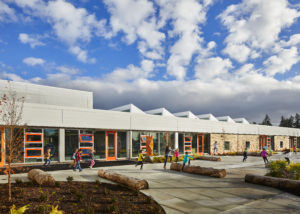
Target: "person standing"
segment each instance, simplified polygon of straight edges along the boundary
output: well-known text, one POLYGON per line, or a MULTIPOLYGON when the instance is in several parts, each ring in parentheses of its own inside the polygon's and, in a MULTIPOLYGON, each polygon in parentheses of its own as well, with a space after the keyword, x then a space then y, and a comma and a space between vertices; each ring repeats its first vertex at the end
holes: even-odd
POLYGON ((261 155, 263 159, 265 164, 269 163, 268 159, 267 158, 267 153, 265 148, 264 147, 261 153, 261 155))
POLYGON ((186 152, 184 156, 182 170, 180 171, 183 171, 185 166, 185 165, 188 161, 189 160, 193 158, 193 156, 188 155, 188 152, 186 152))
POLYGON ((288 163, 289 166, 290 164, 290 158, 291 156, 290 149, 286 149, 285 154, 285 158, 288 163))
POLYGON ((216 155, 218 153, 217 142, 216 140, 214 143, 214 153, 212 154, 216 155))
POLYGON ((81 155, 81 149, 80 149, 76 152, 75 156, 76 164, 73 170, 76 171, 78 167, 80 173, 82 170, 80 165, 81 155))
POLYGON ((141 149, 138 156, 138 161, 135 166, 136 167, 139 165, 141 165, 140 170, 144 169, 143 168, 143 158, 144 160, 143 154, 141 149))
POLYGON ((169 161, 172 162, 172 153, 173 151, 169 145, 169 154, 168 152, 169 161))
POLYGON ((174 154, 176 164, 177 163, 179 158, 179 155, 178 148, 176 148, 174 154))
POLYGON ((166 165, 167 163, 170 150, 169 148, 171 148, 167 145, 165 149, 165 154, 164 167, 162 168, 166 169, 166 165))
POLYGON ((90 156, 91 160, 90 161, 90 168, 92 169, 95 164, 94 156, 95 150, 93 149, 91 149, 90 156))
POLYGON ((292 149, 293 149, 293 152, 296 156, 296 149, 297 151, 295 144, 292 149))
POLYGON ((50 165, 51 161, 50 157, 51 159, 51 150, 49 147, 46 151, 45 156, 44 155, 45 161, 44 166, 46 166, 48 162, 48 166, 50 165))
POLYGON ((246 147, 243 153, 243 162, 245 162, 247 158, 247 149, 246 147))
POLYGON ((78 152, 78 148, 75 148, 73 152, 72 158, 70 158, 74 161, 73 162, 71 165, 73 166, 73 169, 76 165, 76 153, 78 152))

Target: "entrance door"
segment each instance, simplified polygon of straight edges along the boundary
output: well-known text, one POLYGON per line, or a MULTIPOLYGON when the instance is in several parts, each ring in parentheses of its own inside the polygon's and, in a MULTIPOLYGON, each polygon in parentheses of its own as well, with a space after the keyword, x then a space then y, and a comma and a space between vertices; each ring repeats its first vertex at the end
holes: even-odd
POLYGON ((204 153, 203 140, 203 135, 202 134, 198 134, 197 137, 198 150, 197 153, 199 154, 203 154, 204 153))
POLYGON ((115 131, 107 131, 106 134, 106 159, 109 160, 116 160, 117 154, 116 155, 117 150, 116 146, 117 142, 117 132, 115 131))
POLYGON ((4 166, 5 159, 4 154, 4 147, 5 149, 4 144, 4 128, 0 128, 0 167, 4 166))

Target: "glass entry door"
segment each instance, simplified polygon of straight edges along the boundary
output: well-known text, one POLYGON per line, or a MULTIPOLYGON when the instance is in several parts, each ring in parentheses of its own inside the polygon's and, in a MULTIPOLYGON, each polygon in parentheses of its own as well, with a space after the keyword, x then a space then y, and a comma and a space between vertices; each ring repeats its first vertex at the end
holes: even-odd
POLYGON ((116 159, 117 153, 116 155, 117 149, 116 147, 117 143, 117 132, 115 131, 107 131, 106 134, 106 159, 109 160, 116 160, 116 159))
POLYGON ((203 146, 203 135, 202 134, 198 134, 197 139, 198 149, 197 153, 199 154, 203 154, 204 150, 203 152, 204 149, 203 146))
POLYGON ((5 149, 4 144, 4 128, 0 128, 0 167, 4 166, 5 159, 4 154, 4 147, 5 149))

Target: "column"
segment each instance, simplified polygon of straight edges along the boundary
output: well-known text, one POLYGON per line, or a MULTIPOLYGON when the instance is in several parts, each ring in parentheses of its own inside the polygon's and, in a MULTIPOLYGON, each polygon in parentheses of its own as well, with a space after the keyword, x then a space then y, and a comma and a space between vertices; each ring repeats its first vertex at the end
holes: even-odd
POLYGON ((178 132, 175 132, 175 149, 178 148, 179 148, 178 136, 178 132))
POLYGON ((65 130, 64 128, 60 128, 59 131, 59 151, 58 149, 59 157, 59 162, 64 162, 65 160, 65 130))
POLYGON ((127 158, 130 159, 132 158, 132 131, 127 131, 127 158))

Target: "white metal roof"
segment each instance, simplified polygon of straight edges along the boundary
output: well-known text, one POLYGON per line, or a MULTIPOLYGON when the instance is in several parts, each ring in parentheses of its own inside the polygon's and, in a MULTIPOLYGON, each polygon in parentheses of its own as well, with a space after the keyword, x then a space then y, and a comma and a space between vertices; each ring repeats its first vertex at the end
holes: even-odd
POLYGON ((170 116, 174 117, 175 116, 166 109, 164 108, 156 108, 158 109, 154 109, 146 111, 145 112, 145 113, 153 115, 169 116, 170 116))
POLYGON ((209 113, 210 114, 204 114, 198 115, 196 116, 200 119, 214 121, 218 121, 218 119, 213 115, 209 113))
POLYGON ((218 117, 216 118, 220 121, 232 123, 236 123, 235 122, 230 116, 220 116, 222 117, 218 117))
POLYGON ((173 113, 174 116, 179 117, 188 118, 193 119, 197 119, 199 118, 190 111, 186 111, 184 112, 173 113))
POLYGON ((249 124, 251 124, 244 118, 237 118, 233 119, 236 123, 249 124))
POLYGON ((113 111, 126 112, 134 113, 145 114, 145 112, 144 112, 140 109, 134 105, 132 104, 128 104, 126 105, 120 106, 109 110, 113 111))

